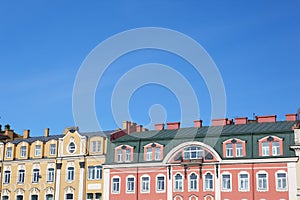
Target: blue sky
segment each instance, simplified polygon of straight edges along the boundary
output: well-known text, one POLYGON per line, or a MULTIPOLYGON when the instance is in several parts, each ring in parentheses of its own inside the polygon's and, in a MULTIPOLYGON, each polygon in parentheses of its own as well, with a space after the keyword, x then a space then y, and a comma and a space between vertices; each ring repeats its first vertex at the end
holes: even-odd
MULTIPOLYGON (((283 120, 286 113, 295 113, 300 105, 299 79, 300 69, 300 1, 225 1, 155 1, 38 1, 28 0, 26 1, 0 1, 0 85, 1 89, 0 96, 0 124, 4 125, 9 123, 16 132, 22 133, 24 129, 30 129, 33 135, 42 135, 45 127, 50 127, 51 134, 59 134, 68 126, 74 125, 72 110, 72 98, 73 86, 77 72, 85 58, 98 44, 114 34, 130 29, 144 27, 162 27, 172 29, 188 35, 204 47, 217 65, 223 79, 227 98, 227 117, 246 116, 251 118, 253 113, 260 115, 277 114, 279 120, 283 120)), ((197 94, 201 112, 199 118, 203 119, 205 124, 210 124, 210 101, 208 91, 201 77, 196 76, 191 66, 187 62, 175 55, 155 50, 142 50, 123 56, 112 64, 99 84, 96 95, 96 110, 98 118, 102 123, 104 129, 114 129, 120 125, 114 121, 110 106, 113 87, 122 75, 135 66, 146 63, 155 62, 171 66, 185 76, 190 82, 197 94)), ((150 119, 148 113, 150 106, 156 104, 164 105, 167 115, 167 121, 180 121, 180 112, 178 100, 168 89, 157 85, 146 85, 135 92, 131 99, 129 107, 132 119, 142 124, 148 124, 150 119)))

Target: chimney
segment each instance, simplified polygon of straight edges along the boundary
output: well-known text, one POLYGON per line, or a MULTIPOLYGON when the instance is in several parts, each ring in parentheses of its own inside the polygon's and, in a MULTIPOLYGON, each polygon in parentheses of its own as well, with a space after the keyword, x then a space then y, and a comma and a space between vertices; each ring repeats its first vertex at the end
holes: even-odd
POLYGON ((274 115, 269 115, 267 116, 256 116, 257 120, 258 123, 271 122, 276 122, 276 117, 278 116, 274 115))
POLYGON ((180 122, 171 122, 167 123, 167 129, 170 130, 175 129, 179 129, 180 127, 180 122))
POLYGON ((227 123, 228 119, 226 118, 222 118, 218 119, 212 119, 212 126, 223 126, 227 125, 227 123))
POLYGON ((194 120, 194 127, 197 128, 201 128, 202 126, 202 120, 194 120))
POLYGON ((136 132, 142 132, 143 130, 143 126, 141 125, 137 125, 136 128, 136 132))
POLYGON ((10 129, 10 125, 8 124, 6 125, 5 126, 5 133, 4 134, 6 135, 11 139, 15 138, 14 137, 14 131, 10 129))
POLYGON ((45 128, 44 135, 44 137, 49 137, 49 128, 45 128))
POLYGON ((233 119, 228 119, 226 123, 226 125, 229 125, 234 124, 233 119))
POLYGON ((297 114, 288 114, 284 115, 286 116, 286 121, 296 121, 297 119, 297 114))
POLYGON ((30 136, 30 130, 24 130, 23 137, 24 138, 29 138, 30 136))
POLYGON ((247 124, 248 118, 246 117, 236 117, 235 120, 235 124, 247 124))
POLYGON ((155 130, 164 130, 164 123, 159 123, 161 124, 155 124, 155 130))

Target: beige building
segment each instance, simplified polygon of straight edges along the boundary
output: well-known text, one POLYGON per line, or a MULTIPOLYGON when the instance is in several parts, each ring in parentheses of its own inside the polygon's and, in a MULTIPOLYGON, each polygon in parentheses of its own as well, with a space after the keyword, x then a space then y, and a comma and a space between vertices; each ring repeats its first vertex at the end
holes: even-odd
POLYGON ((84 199, 95 200, 101 200, 103 195, 102 165, 105 161, 107 135, 118 131, 113 131, 86 133, 80 133, 77 128, 68 128, 63 134, 57 135, 49 135, 49 129, 46 129, 43 137, 30 137, 29 130, 25 130, 23 138, 10 141, 6 143, 0 143, 0 147, 1 159, 0 157, 2 175, 1 176, 1 199, 6 200, 14 199, 19 200, 36 200, 40 199, 53 200, 59 200, 63 199, 72 200, 80 200, 84 199))

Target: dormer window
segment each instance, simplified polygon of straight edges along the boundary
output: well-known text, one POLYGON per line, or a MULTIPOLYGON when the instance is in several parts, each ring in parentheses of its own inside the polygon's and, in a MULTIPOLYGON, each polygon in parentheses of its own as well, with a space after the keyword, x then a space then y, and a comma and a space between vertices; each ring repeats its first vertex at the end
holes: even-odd
POLYGON ((155 161, 162 160, 163 145, 161 145, 157 143, 151 143, 144 146, 144 160, 147 161, 153 161, 153 160, 155 161))
POLYGON ((282 155, 283 147, 283 142, 281 138, 274 136, 266 136, 258 141, 259 143, 259 155, 262 156, 278 156, 282 155))
POLYGON ((115 149, 115 161, 118 162, 131 162, 133 158, 133 147, 127 145, 124 145, 120 146, 116 148, 115 149))
POLYGON ((26 155, 26 146, 21 146, 20 151, 20 155, 21 157, 25 157, 26 155))
POLYGON ((237 157, 241 157, 246 156, 246 151, 245 153, 246 147, 246 142, 242 140, 236 138, 232 138, 223 142, 223 153, 224 157, 228 158, 237 157))

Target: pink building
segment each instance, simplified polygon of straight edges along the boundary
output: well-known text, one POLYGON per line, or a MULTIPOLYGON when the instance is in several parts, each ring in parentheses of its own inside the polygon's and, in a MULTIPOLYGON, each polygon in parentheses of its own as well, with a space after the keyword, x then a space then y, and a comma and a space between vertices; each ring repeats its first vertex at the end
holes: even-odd
POLYGON ((287 200, 297 200, 297 169, 299 156, 295 152, 295 148, 289 148, 296 145, 296 138, 300 138, 300 133, 296 126, 296 115, 287 115, 286 121, 276 121, 276 116, 258 116, 255 121, 244 118, 238 118, 234 120, 222 119, 212 120, 212 126, 202 126, 202 120, 195 121, 195 126, 190 128, 180 128, 180 123, 168 123, 165 130, 163 124, 157 124, 155 131, 137 132, 131 133, 112 141, 108 145, 107 161, 104 167, 105 200, 196 200, 287 200))

